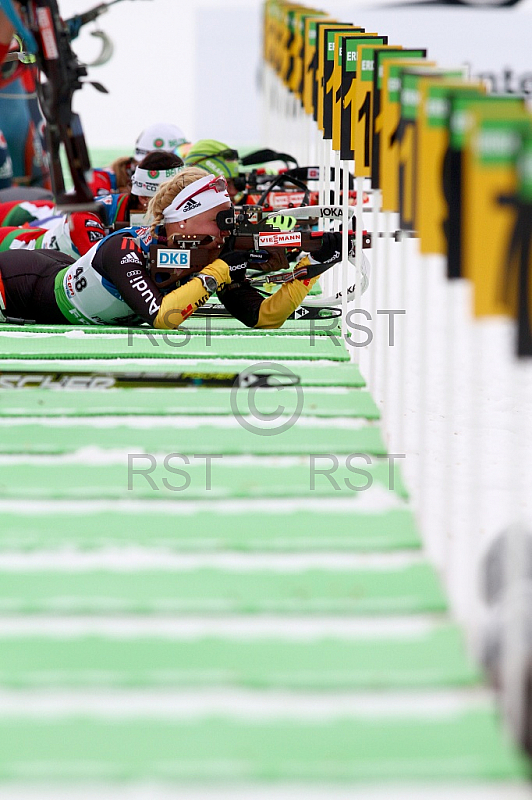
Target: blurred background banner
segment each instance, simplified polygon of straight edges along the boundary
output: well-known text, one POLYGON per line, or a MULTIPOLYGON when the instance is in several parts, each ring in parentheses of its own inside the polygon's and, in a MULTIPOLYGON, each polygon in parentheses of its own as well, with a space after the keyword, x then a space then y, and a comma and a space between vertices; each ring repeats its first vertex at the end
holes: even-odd
MULTIPOLYGON (((212 137, 236 146, 261 144, 260 81, 262 13, 262 0, 196 0, 192 3, 177 3, 173 0, 144 0, 140 2, 118 4, 96 22, 85 27, 73 45, 82 60, 91 62, 100 52, 100 41, 89 34, 100 26, 111 38, 115 46, 114 57, 105 65, 90 69, 90 77, 103 83, 110 93, 104 97, 89 87, 75 96, 75 108, 81 115, 89 144, 93 147, 131 147, 140 131, 152 121, 169 120, 180 126, 192 141, 212 137)), ((490 78, 495 91, 532 94, 532 67, 529 56, 532 21, 532 0, 524 0, 513 7, 497 8, 476 4, 472 7, 412 3, 403 5, 377 0, 323 0, 316 5, 339 20, 373 31, 385 30, 391 42, 400 42, 403 48, 418 47, 421 37, 430 57, 443 66, 470 63, 472 74, 490 78)), ((89 9, 92 0, 61 0, 60 9, 65 18, 89 9)))

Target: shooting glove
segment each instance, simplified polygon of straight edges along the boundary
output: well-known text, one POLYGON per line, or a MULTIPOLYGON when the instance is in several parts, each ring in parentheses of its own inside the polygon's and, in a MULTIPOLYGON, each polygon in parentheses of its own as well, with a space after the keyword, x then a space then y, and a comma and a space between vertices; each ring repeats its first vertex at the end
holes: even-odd
MULTIPOLYGON (((302 280, 315 278, 340 261, 342 256, 342 232, 324 232, 322 239, 322 245, 319 250, 306 254, 297 265, 294 271, 294 277, 302 280)), ((354 240, 350 247, 349 256, 352 256, 354 251, 354 240)))
POLYGON ((261 269, 265 272, 277 272, 277 271, 289 269, 290 265, 287 258, 286 251, 284 248, 267 248, 265 249, 268 253, 269 257, 267 261, 259 265, 257 269, 261 269))
POLYGON ((241 283, 245 280, 247 268, 255 268, 267 262, 271 255, 264 250, 250 251, 229 251, 220 256, 221 260, 225 261, 229 268, 229 272, 232 283, 241 283))
POLYGON ((342 256, 342 232, 324 232, 322 239, 322 245, 319 250, 309 253, 309 261, 311 265, 315 265, 319 264, 327 268, 338 262, 342 256))

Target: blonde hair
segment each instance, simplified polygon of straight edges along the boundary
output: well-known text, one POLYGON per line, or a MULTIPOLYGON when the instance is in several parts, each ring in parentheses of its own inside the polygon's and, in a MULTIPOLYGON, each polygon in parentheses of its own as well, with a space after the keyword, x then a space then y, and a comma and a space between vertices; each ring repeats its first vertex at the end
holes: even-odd
POLYGON ((129 193, 131 190, 131 177, 129 171, 132 161, 131 157, 126 156, 117 158, 111 165, 111 168, 116 176, 117 186, 117 191, 120 193, 129 193))
POLYGON ((155 230, 155 228, 163 222, 163 210, 168 207, 173 200, 185 187, 198 180, 206 177, 206 172, 200 168, 194 167, 186 167, 168 181, 161 184, 155 195, 151 199, 148 206, 147 213, 148 217, 152 220, 151 227, 152 234, 155 230))

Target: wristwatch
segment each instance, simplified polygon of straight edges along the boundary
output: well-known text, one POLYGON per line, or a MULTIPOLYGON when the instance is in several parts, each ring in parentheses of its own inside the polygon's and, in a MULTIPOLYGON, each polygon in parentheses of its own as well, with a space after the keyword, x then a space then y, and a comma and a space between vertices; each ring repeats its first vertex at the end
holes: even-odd
POLYGON ((212 276, 200 272, 194 276, 199 278, 208 294, 211 295, 217 290, 218 286, 216 279, 212 276))

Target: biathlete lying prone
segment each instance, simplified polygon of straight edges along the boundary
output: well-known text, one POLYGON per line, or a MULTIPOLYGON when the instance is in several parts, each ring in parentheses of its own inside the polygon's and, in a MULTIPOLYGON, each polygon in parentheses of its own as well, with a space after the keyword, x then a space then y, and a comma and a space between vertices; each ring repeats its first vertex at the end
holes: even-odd
POLYGON ((302 302, 320 274, 341 259, 341 233, 324 234, 322 248, 298 263, 298 277, 283 284, 276 293, 266 298, 246 280, 246 267, 269 262, 272 254, 262 250, 259 256, 249 251, 232 251, 226 242, 229 232, 223 229, 223 220, 232 207, 225 179, 192 167, 184 169, 159 188, 148 207, 148 214, 153 221, 152 227, 133 227, 120 230, 104 238, 77 260, 54 250, 0 252, 0 290, 4 318, 16 318, 51 324, 99 324, 114 325, 147 323, 160 330, 176 328, 207 301, 215 291, 229 313, 249 327, 278 329, 302 302), (209 264, 164 294, 149 273, 149 247, 153 240, 164 238, 171 247, 173 234, 191 234, 213 237, 207 246, 211 255, 209 264))

